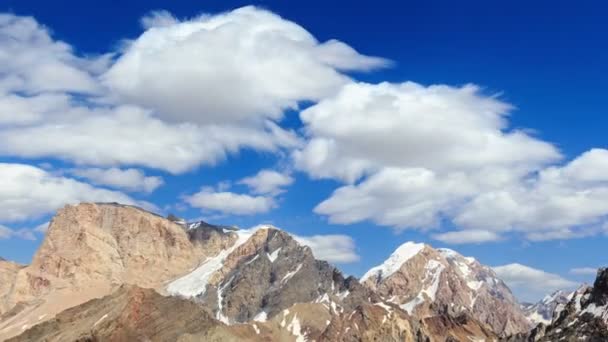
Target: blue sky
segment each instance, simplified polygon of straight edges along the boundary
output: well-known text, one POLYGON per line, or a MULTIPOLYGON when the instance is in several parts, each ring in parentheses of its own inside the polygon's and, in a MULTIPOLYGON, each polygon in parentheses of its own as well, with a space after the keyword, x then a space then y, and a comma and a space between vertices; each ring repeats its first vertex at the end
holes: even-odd
POLYGON ((6 181, 0 203, 6 210, 0 221, 0 256, 27 263, 42 239, 34 229, 64 203, 79 200, 124 199, 190 218, 243 226, 268 222, 301 236, 332 235, 323 248, 336 248, 341 256, 334 260, 344 272, 358 276, 382 261, 402 242, 413 240, 451 248, 491 266, 520 265, 502 274, 522 299, 534 299, 551 290, 594 279, 590 269, 607 264, 605 254, 608 207, 608 157, 605 140, 607 106, 605 102, 608 49, 604 43, 608 29, 600 2, 573 3, 564 1, 510 2, 501 4, 437 2, 413 3, 378 1, 373 3, 277 2, 113 1, 5 1, 0 6, 3 16, 0 49, 17 58, 1 56, 0 155, 6 181), (258 178, 248 185, 242 180, 263 170, 275 172, 274 178, 258 178), (330 157, 319 161, 320 149, 313 150, 315 138, 330 157), (183 27, 206 21, 198 34, 183 27), (257 36, 249 33, 271 27, 271 33, 257 36), (534 285, 517 286, 522 277, 534 285), (218 21, 230 29, 217 30, 218 21), (231 210, 218 210, 218 202, 231 210), (388 110, 385 100, 395 101, 388 110))

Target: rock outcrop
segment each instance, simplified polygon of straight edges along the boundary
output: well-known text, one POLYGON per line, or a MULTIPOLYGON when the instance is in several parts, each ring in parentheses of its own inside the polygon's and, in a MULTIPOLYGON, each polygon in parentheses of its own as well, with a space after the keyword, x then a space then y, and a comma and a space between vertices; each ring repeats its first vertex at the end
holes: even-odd
POLYGON ((482 265, 474 259, 465 257, 449 249, 434 249, 428 245, 408 242, 399 247, 384 263, 371 269, 362 278, 362 283, 389 302, 396 304, 402 309, 417 317, 424 318, 440 315, 455 317, 465 313, 474 319, 489 326, 494 333, 503 336, 528 331, 531 326, 508 287, 499 279, 491 268, 482 265))

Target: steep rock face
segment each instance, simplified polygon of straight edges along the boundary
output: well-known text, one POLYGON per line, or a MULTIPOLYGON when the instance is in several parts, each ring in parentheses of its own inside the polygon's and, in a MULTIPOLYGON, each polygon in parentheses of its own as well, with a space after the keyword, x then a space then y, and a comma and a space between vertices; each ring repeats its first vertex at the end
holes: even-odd
POLYGON ((6 299, 8 295, 12 290, 18 272, 25 266, 17 264, 13 262, 7 261, 4 259, 0 258, 0 316, 7 311, 8 307, 6 299))
POLYGON ((237 236, 232 233, 212 232, 203 239, 195 239, 196 231, 187 232, 180 226, 160 216, 135 207, 108 203, 104 204, 85 203, 74 206, 66 206, 53 218, 44 241, 32 260, 32 264, 18 271, 10 291, 4 297, 3 304, 5 308, 17 307, 21 311, 12 313, 11 317, 0 322, 0 339, 21 332, 22 328, 38 323, 40 317, 44 320, 63 310, 91 299, 107 295, 116 287, 126 283, 153 288, 161 287, 166 282, 191 270, 206 254, 213 255, 235 242, 237 236), (28 303, 32 305, 14 306, 18 303, 28 303))
POLYGON ((504 336, 529 330, 531 326, 526 319, 516 300, 508 288, 489 267, 482 265, 473 258, 467 258, 449 249, 434 249, 427 245, 408 242, 402 245, 382 264, 371 269, 361 279, 364 285, 375 291, 383 298, 413 315, 423 318, 444 314, 453 317, 466 313, 478 321, 489 325, 496 334, 504 336))
POLYGON ((553 314, 558 306, 559 305, 565 305, 569 300, 570 293, 560 290, 558 290, 551 294, 546 296, 540 301, 534 304, 522 304, 522 308, 526 316, 530 322, 535 325, 542 323, 546 325, 551 323, 553 318, 553 314))
POLYGON ((335 312, 351 307, 356 303, 372 300, 378 296, 363 287, 353 278, 345 279, 337 269, 326 262, 315 259, 309 247, 299 245, 290 235, 283 231, 270 227, 261 227, 257 229, 239 231, 237 242, 230 248, 213 257, 206 260, 193 272, 170 283, 167 287, 168 293, 194 299, 210 309, 218 320, 228 323, 244 322, 252 320, 264 321, 296 303, 305 303, 310 302, 327 303, 335 312))
POLYGON ((565 305, 558 305, 555 311, 553 321, 547 326, 539 324, 531 333, 514 336, 508 341, 588 341, 593 342, 608 341, 608 269, 604 268, 599 270, 593 287, 583 286, 570 295, 569 302, 565 305))

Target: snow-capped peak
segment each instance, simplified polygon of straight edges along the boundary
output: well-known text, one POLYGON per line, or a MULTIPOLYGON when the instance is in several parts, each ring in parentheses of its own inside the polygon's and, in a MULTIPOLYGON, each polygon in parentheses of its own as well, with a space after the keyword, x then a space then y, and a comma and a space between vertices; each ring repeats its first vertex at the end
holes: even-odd
POLYGON ((378 276, 382 278, 386 278, 399 270, 402 265, 421 251, 426 245, 422 243, 406 242, 396 249, 386 261, 382 264, 372 268, 361 278, 361 282, 373 276, 378 276))

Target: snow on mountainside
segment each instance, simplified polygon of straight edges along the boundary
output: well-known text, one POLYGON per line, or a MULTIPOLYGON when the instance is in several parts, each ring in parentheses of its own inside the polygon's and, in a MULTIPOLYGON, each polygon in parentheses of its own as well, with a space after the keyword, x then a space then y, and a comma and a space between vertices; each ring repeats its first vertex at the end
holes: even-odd
POLYGON ((408 242, 401 246, 382 264, 373 268, 362 277, 363 284, 376 292, 388 302, 396 304, 402 309, 418 317, 429 317, 444 313, 454 316, 467 312, 476 319, 491 326, 493 330, 504 336, 519 332, 526 331, 531 327, 514 297, 508 288, 496 275, 492 269, 479 263, 473 258, 467 258, 450 249, 436 249, 424 244, 408 242))
POLYGON ((552 321, 554 312, 559 305, 565 305, 569 300, 573 293, 569 293, 561 290, 558 290, 551 294, 546 296, 539 302, 532 304, 522 304, 522 308, 530 322, 535 325, 541 323, 548 325, 552 321))
POLYGON ((380 279, 386 278, 394 273, 409 259, 420 252, 424 248, 424 244, 420 243, 406 242, 395 250, 387 260, 382 264, 372 268, 361 277, 361 281, 363 282, 372 276, 380 279))

